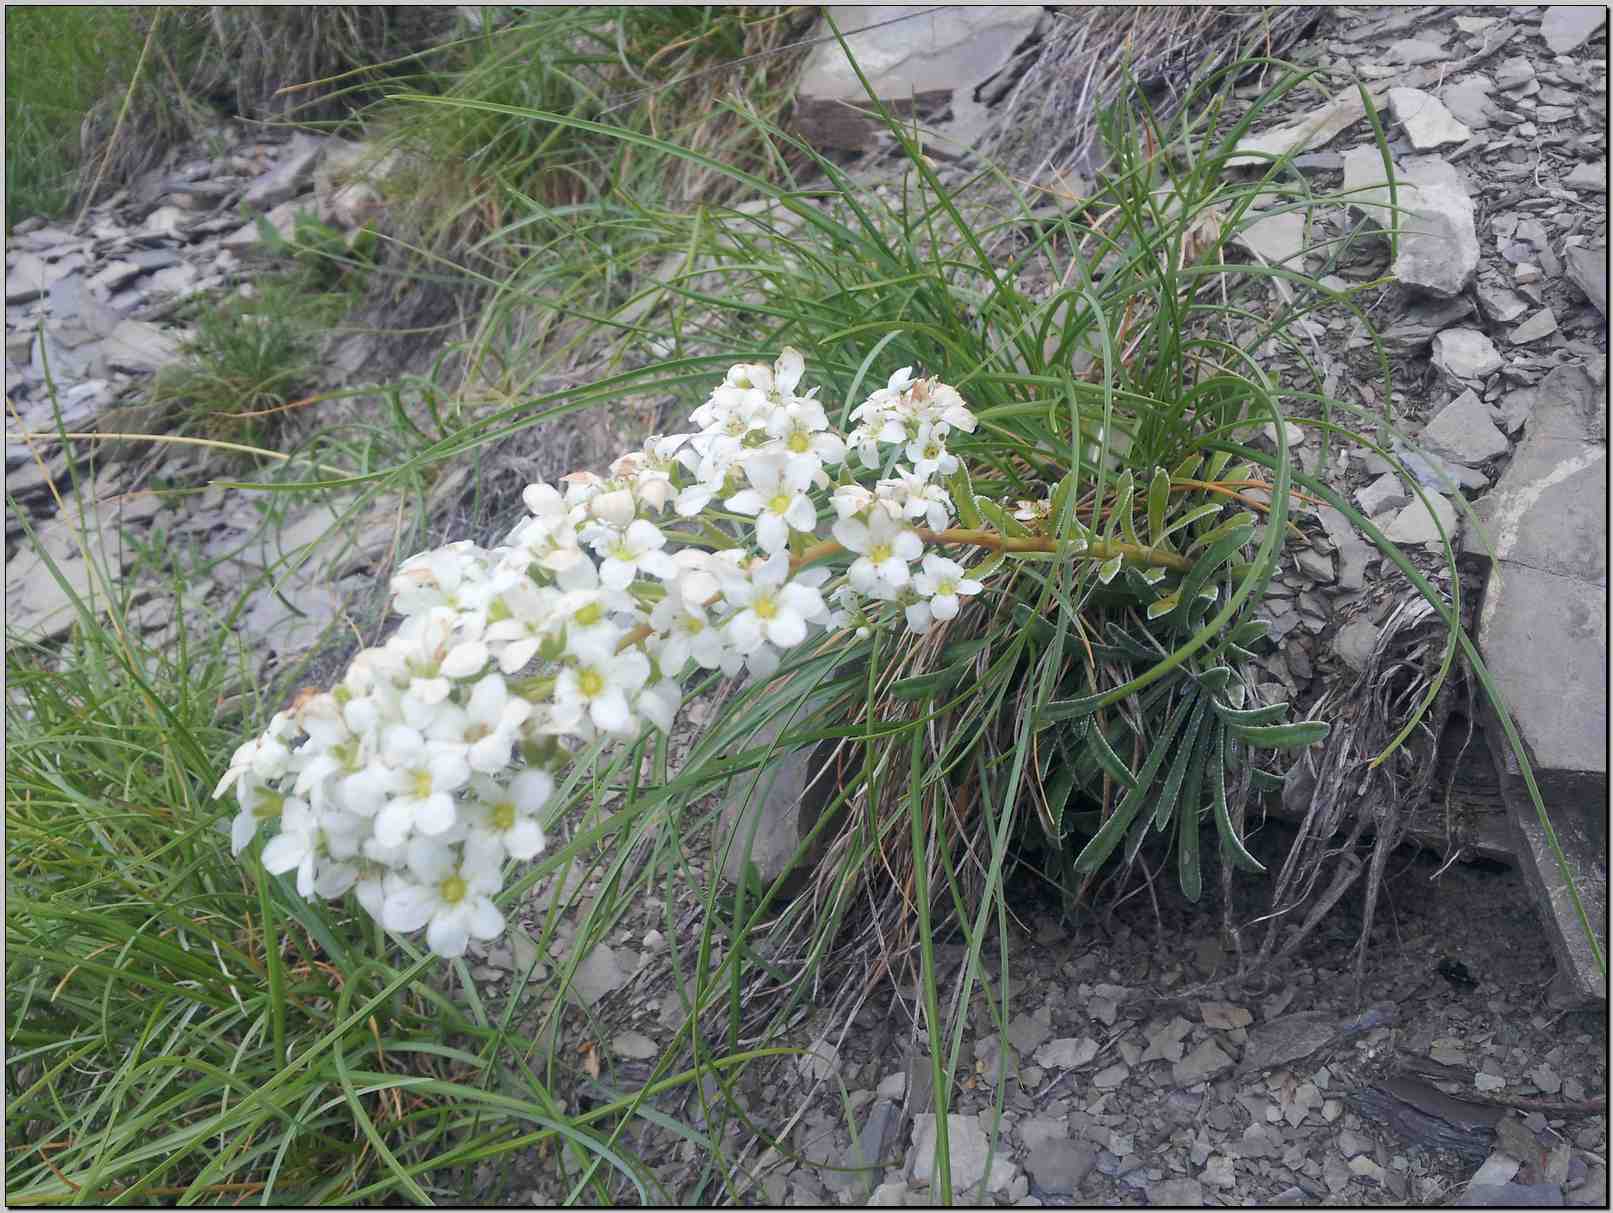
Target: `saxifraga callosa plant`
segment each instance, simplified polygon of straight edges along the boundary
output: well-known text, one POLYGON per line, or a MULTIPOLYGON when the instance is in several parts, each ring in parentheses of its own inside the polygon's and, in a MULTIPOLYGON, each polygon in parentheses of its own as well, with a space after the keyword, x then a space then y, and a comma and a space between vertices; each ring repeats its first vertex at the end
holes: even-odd
MULTIPOLYGON (((708 393, 729 362, 768 363, 789 343, 805 349, 829 429, 850 430, 853 410, 903 365, 954 386, 978 424, 938 436, 960 466, 943 481, 957 517, 919 524, 983 586, 952 617, 909 637, 905 608, 880 626, 812 631, 718 716, 676 772, 659 731, 575 752, 541 739, 522 753, 550 771, 466 810, 485 833, 508 815, 504 850, 532 854, 537 823, 548 845, 491 900, 505 914, 539 881, 582 868, 601 886, 550 979, 556 997, 539 1025, 483 1003, 462 959, 449 960, 465 1004, 425 979, 443 964, 406 935, 386 939, 354 901, 302 899, 290 873, 265 877, 249 851, 236 879, 195 773, 226 747, 218 724, 162 708, 157 673, 108 632, 92 633, 84 686, 34 679, 30 710, 41 720, 127 715, 129 732, 99 793, 59 777, 36 751, 28 796, 38 870, 68 880, 58 819, 77 814, 86 851, 129 857, 88 877, 131 890, 127 903, 88 912, 36 897, 7 916, 14 1007, 11 1124, 49 1126, 50 1146, 13 1169, 10 1196, 36 1202, 98 1198, 429 1199, 475 1165, 549 1143, 567 1158, 572 1200, 664 1197, 629 1146, 634 1122, 671 1123, 650 1101, 685 1090, 702 1102, 705 1127, 679 1129, 702 1153, 693 1195, 739 1198, 748 1155, 727 1156, 730 1124, 782 1139, 785 1126, 751 1124, 733 1086, 811 1000, 846 1013, 887 973, 915 975, 940 1113, 946 1111, 991 927, 1007 956, 1003 877, 1020 831, 1054 829, 1080 872, 1162 824, 1190 888, 1198 871, 1179 825, 1214 817, 1216 845, 1238 857, 1239 744, 1304 738, 1237 693, 1247 612, 1278 553, 1292 483, 1327 500, 1325 488, 1236 438, 1280 413, 1284 396, 1248 353, 1285 325, 1236 313, 1209 290, 1234 272, 1303 281, 1280 270, 1224 265, 1220 253, 1256 190, 1223 185, 1218 170, 1237 131, 1184 167, 1149 152, 1180 144, 1145 126, 1142 136, 1115 131, 1117 162, 1091 210, 1036 229, 1022 211, 994 224, 961 212, 968 191, 944 191, 913 146, 914 193, 895 209, 859 194, 831 164, 811 194, 729 172, 798 226, 738 211, 707 214, 690 274, 664 288, 692 306, 672 362, 531 402, 439 442, 416 463, 463 458, 505 433, 634 392, 708 393), (668 929, 687 1016, 677 1045, 646 1080, 581 1111, 568 1093, 587 1084, 548 1043, 576 963, 638 897, 660 896, 671 923, 675 883, 701 880, 706 911, 693 950, 668 929), (824 852, 808 895, 786 900, 780 886, 727 888, 685 857, 715 820, 698 798, 732 781, 755 782, 782 749, 828 741, 836 748, 834 801, 818 820, 824 852), (146 804, 171 805, 185 832, 158 821, 150 838, 110 836, 104 801, 120 831, 143 827, 146 804), (950 925, 966 944, 945 1000, 935 938, 950 925), (1062 765, 1041 756, 1051 746, 1091 777, 1061 818, 1062 765), (1062 289, 1032 300, 1021 276, 1050 265, 1062 289), (1258 324, 1248 341, 1216 333, 1225 315, 1258 324), (162 994, 131 1017, 126 991, 162 994), (771 743, 753 739, 778 718, 792 723, 771 743)), ((495 925, 480 898, 491 864, 441 875, 429 854, 371 892, 406 893, 393 922, 441 918, 443 949, 495 925)), ((666 533, 686 529, 628 489, 634 510, 620 538, 577 536, 587 562, 637 563, 626 593, 651 615, 667 600, 643 521, 666 533)), ((759 478, 742 458, 696 539, 727 545, 770 543, 737 495, 759 478)), ((463 549, 413 563, 404 578, 465 608, 483 572, 463 549)), ((326 866, 332 839, 295 827, 262 841, 274 867, 326 866)), ((832 578, 786 604, 803 619, 852 567, 852 554, 822 547, 786 557, 832 578)), ((373 802, 411 830, 442 820, 416 775, 373 802)), ((447 681, 464 741, 489 719, 485 674, 447 681)), ((667 672, 612 653, 592 673, 637 692, 667 672)), ((621 488, 576 482, 594 526, 620 524, 621 488)), ((733 640, 744 610, 724 591, 706 613, 733 640)), ((882 464, 926 458, 916 436, 875 445, 882 464)), ((1451 619, 1435 589, 1369 526, 1366 532, 1451 619)), ((828 487, 804 489, 825 532, 838 520, 828 487)), ((851 459, 824 474, 896 481, 851 459)), ((950 1199, 943 1115, 935 1191, 950 1199)), ((1001 1021, 1012 975, 1004 971, 988 1009, 1001 1021)), ((296 705, 317 728, 332 696, 296 705)), ((555 684, 516 686, 517 695, 553 702, 555 684)), ((778 567, 750 576, 753 609, 778 567)), ((574 654, 566 696, 589 690, 574 654)), ((680 494, 695 477, 682 466, 665 468, 680 494)), ((690 695, 714 686, 716 673, 686 680, 690 695)), ((555 955, 552 910, 538 948, 555 955)), ((551 493, 533 499, 559 527, 551 493)), ((777 510, 789 535, 795 494, 777 510)))

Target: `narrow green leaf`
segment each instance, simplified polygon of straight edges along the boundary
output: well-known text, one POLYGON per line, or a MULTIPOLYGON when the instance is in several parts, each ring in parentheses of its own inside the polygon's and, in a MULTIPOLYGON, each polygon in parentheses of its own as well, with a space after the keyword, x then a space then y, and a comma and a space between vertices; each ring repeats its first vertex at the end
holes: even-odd
POLYGON ((1177 606, 1179 595, 1177 590, 1172 592, 1151 602, 1147 608, 1146 615, 1149 620, 1153 620, 1170 613, 1177 606))
POLYGON ((1268 636, 1270 629, 1270 621, 1258 617, 1245 620, 1228 631, 1227 640, 1230 645, 1246 648, 1268 636))
POLYGON ((1170 519, 1163 534, 1166 538, 1195 523, 1218 514, 1225 507, 1216 501, 1197 506, 1170 519))
POLYGON ((1276 724, 1288 714, 1290 704, 1282 703, 1255 708, 1241 709, 1228 706, 1217 700, 1214 706, 1218 715, 1229 724, 1249 727, 1276 724))
POLYGON ((1258 726, 1228 723, 1227 727, 1231 734, 1251 747, 1277 749, 1301 749, 1325 739, 1330 729, 1330 724, 1320 721, 1301 721, 1287 724, 1258 726))
POLYGON ((966 462, 960 459, 958 466, 948 479, 951 498, 956 507, 959 519, 965 528, 976 529, 982 527, 982 517, 975 504, 975 495, 966 462))
POLYGON ((1171 477, 1163 467, 1156 467, 1148 491, 1147 503, 1149 538, 1149 546, 1158 547, 1166 537, 1166 514, 1169 503, 1171 477))
POLYGON ((1192 713, 1177 745, 1177 752, 1160 792, 1153 814, 1154 828, 1163 830, 1173 814, 1191 761, 1198 748, 1204 719, 1207 709, 1206 696, 1194 695, 1192 713))
POLYGON ((1130 770, 1111 746, 1102 727, 1093 727, 1089 732, 1087 739, 1088 748, 1101 767, 1119 784, 1128 789, 1136 788, 1137 778, 1130 770))
POLYGON ((1111 583, 1122 567, 1123 559, 1122 555, 1116 555, 1102 564, 1099 568, 1097 576, 1099 581, 1105 585, 1111 583))
POLYGON ((1253 872, 1264 872, 1265 868, 1248 852, 1233 826, 1226 793, 1225 780, 1231 761, 1230 740, 1226 727, 1217 727, 1217 745, 1220 761, 1212 766, 1207 773, 1223 856, 1234 865, 1253 872))

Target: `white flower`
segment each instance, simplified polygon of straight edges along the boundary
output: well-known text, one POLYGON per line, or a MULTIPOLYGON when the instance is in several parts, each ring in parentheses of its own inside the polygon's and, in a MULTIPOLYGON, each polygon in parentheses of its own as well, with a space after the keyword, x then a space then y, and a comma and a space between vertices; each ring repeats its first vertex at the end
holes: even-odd
POLYGON ((499 667, 507 675, 515 674, 529 663, 549 636, 558 634, 560 623, 557 609, 562 595, 556 590, 535 585, 530 579, 525 578, 505 590, 493 612, 496 617, 484 630, 484 640, 496 655, 499 667))
POLYGON ((623 532, 596 540, 594 546, 596 553, 604 558, 599 570, 600 582, 609 589, 626 590, 640 570, 664 580, 676 575, 677 569, 670 556, 661 550, 666 544, 666 537, 654 524, 644 519, 635 519, 628 524, 623 532))
POLYGON ((967 578, 961 565, 932 551, 924 556, 923 570, 913 578, 913 588, 919 594, 929 599, 928 610, 937 619, 945 621, 955 618, 960 608, 960 598, 979 594, 984 587, 981 582, 967 578))
POLYGON ((259 780, 277 779, 288 770, 291 753, 289 742, 295 737, 299 727, 290 712, 275 713, 264 733, 258 737, 239 746, 233 754, 229 768, 216 786, 213 794, 214 798, 221 797, 249 772, 259 780))
POLYGON ((648 679, 650 671, 648 657, 636 648, 610 656, 595 655, 563 668, 557 677, 554 694, 553 723, 562 728, 568 728, 586 718, 596 727, 608 733, 629 734, 635 730, 635 721, 629 706, 628 695, 639 690, 648 679))
POLYGON ((881 505, 870 511, 867 523, 855 518, 844 519, 834 524, 833 535, 845 548, 860 555, 848 570, 848 580, 859 592, 872 593, 879 589, 893 591, 906 585, 910 577, 908 564, 923 553, 923 543, 911 528, 904 526, 881 505))
POLYGON ((381 924, 391 931, 410 932, 427 927, 427 945, 434 954, 449 958, 463 956, 470 938, 485 940, 496 938, 504 929, 504 919, 490 899, 501 887, 495 851, 467 842, 457 861, 451 848, 419 839, 409 847, 409 864, 414 880, 402 882, 385 896, 381 914, 381 924))
POLYGON ((756 516, 756 533, 759 544, 769 555, 787 546, 790 530, 810 533, 815 529, 817 521, 816 511, 804 491, 811 482, 811 470, 798 464, 787 466, 782 455, 758 454, 746 460, 743 466, 752 487, 729 498, 725 505, 738 513, 756 516))
POLYGON ((916 434, 906 447, 906 454, 914 463, 913 470, 915 475, 926 479, 937 472, 948 476, 958 468, 958 459, 947 452, 943 437, 931 422, 922 422, 916 434))
POLYGON ((861 485, 852 484, 837 486, 831 497, 831 504, 840 520, 864 514, 874 502, 874 494, 861 485))
POLYGON ((788 583, 789 561, 787 553, 779 552, 768 560, 757 564, 746 577, 732 579, 724 588, 725 599, 738 611, 727 623, 728 634, 738 652, 750 655, 766 641, 782 648, 794 647, 806 639, 807 623, 825 617, 827 612, 819 590, 799 581, 788 583))
POLYGON ((449 607, 456 611, 480 609, 485 606, 484 588, 488 566, 487 553, 469 541, 461 541, 408 559, 402 563, 389 584, 393 594, 393 609, 402 616, 416 615, 439 607, 449 607))
POLYGON ((471 836, 480 834, 496 841, 510 857, 524 861, 530 860, 543 850, 546 840, 537 816, 553 795, 554 781, 545 770, 531 768, 518 773, 505 787, 484 776, 474 778, 471 785, 473 799, 465 804, 467 821, 471 836))
POLYGON ((427 735, 431 740, 457 743, 465 747, 465 757, 470 770, 492 775, 507 766, 521 724, 532 710, 532 705, 525 700, 510 695, 504 678, 496 673, 480 679, 475 685, 465 706, 443 705, 436 719, 427 729, 427 735))
POLYGON ((678 582, 669 584, 666 596, 651 612, 650 622, 660 637, 660 644, 656 654, 658 666, 667 677, 677 678, 681 673, 691 657, 703 669, 716 669, 722 664, 726 648, 721 629, 713 625, 702 603, 711 596, 705 592, 707 580, 715 590, 715 580, 705 573, 687 573, 678 582), (700 601, 690 600, 688 582, 695 582, 700 601))
POLYGON ((384 846, 399 846, 414 832, 434 836, 450 831, 458 821, 454 794, 468 781, 471 770, 460 748, 431 748, 418 731, 400 724, 388 729, 383 752, 391 768, 391 798, 374 818, 375 838, 384 846))

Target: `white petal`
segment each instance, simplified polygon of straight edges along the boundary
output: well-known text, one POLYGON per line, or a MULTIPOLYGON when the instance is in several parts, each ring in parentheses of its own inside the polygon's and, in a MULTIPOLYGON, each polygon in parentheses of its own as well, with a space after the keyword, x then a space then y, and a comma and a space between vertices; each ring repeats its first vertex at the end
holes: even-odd
POLYGON ((457 646, 449 652, 442 662, 441 672, 449 678, 469 678, 480 672, 487 664, 489 657, 487 646, 479 641, 472 641, 457 646))
POLYGON ((554 789, 554 779, 545 771, 534 768, 519 773, 510 782, 508 793, 521 813, 536 813, 549 801, 554 789))
POLYGON ((413 802, 404 798, 393 798, 374 818, 374 837, 382 846, 393 847, 401 845, 408 837, 413 815, 413 802))
POLYGON ((478 940, 489 940, 495 938, 504 931, 504 918, 488 898, 479 898, 471 907, 467 922, 469 933, 478 940))
POLYGON ((812 532, 817 526, 817 513, 810 500, 804 495, 798 495, 793 500, 784 515, 784 520, 797 531, 812 532))
POLYGON ((504 845, 511 857, 523 861, 529 861, 543 850, 545 843, 545 836, 538 823, 528 818, 520 818, 503 836, 504 845))
POLYGON ((439 916, 432 920, 427 932, 428 947, 434 954, 444 958, 456 958, 464 955, 468 944, 469 935, 464 923, 459 920, 460 915, 448 916, 439 916))
POLYGON ((769 553, 774 553, 785 547, 788 542, 789 530, 784 518, 768 511, 757 515, 756 530, 758 541, 763 550, 769 553))
POLYGON ((612 687, 590 702, 590 717, 595 725, 606 732, 623 733, 631 731, 633 720, 626 698, 621 689, 612 687))
POLYGON ((262 865, 270 874, 279 874, 298 866, 309 853, 306 837, 299 834, 281 833, 270 840, 265 846, 262 853, 262 865))
POLYGON ((615 590, 624 590, 631 584, 636 572, 636 565, 613 557, 606 557, 600 568, 600 581, 608 588, 615 590))
POLYGON ((452 796, 443 791, 416 802, 415 815, 415 826, 421 834, 434 837, 447 833, 460 818, 452 796))
POLYGON ((726 507, 736 513, 752 516, 759 514, 765 506, 765 500, 760 492, 753 489, 746 489, 728 498, 725 503, 726 507))
POLYGON ((801 643, 806 638, 807 630, 804 620, 795 612, 786 610, 780 613, 769 622, 766 630, 768 641, 782 648, 790 648, 801 643))
POLYGON ((387 896, 382 906, 381 923, 386 929, 405 933, 417 930, 429 920, 438 902, 434 891, 424 886, 409 884, 387 896))
POLYGON ((936 618, 943 621, 953 620, 958 614, 960 605, 958 598, 954 595, 937 595, 930 602, 930 609, 936 618))

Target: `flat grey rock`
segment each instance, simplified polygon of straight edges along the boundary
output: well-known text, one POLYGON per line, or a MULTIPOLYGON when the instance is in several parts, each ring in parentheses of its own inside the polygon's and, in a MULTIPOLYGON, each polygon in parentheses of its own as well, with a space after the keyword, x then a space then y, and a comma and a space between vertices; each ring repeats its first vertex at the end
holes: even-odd
POLYGON ((1447 459, 1464 464, 1476 464, 1506 453, 1511 448, 1507 438, 1493 423, 1487 410, 1474 391, 1468 389, 1444 407, 1424 428, 1419 439, 1424 446, 1447 459))
MULTIPOLYGON (((875 94, 885 102, 938 109, 950 104, 957 141, 966 145, 985 130, 987 108, 973 97, 977 88, 1006 67, 1017 48, 1034 33, 1044 16, 1041 7, 1028 5, 923 7, 888 5, 864 7, 844 5, 827 7, 826 14, 840 30, 875 94)), ((868 105, 868 93, 824 20, 815 32, 823 36, 808 58, 796 89, 796 119, 809 139, 822 145, 858 149, 878 127, 875 122, 849 111, 845 103, 868 105)))
POLYGON ((1385 473, 1355 493, 1355 498, 1362 511, 1371 518, 1389 509, 1399 509, 1410 501, 1410 492, 1403 480, 1395 473, 1385 473))
POLYGON ((1608 186, 1607 161, 1603 160, 1593 163, 1581 163, 1565 176, 1564 185, 1573 190, 1606 194, 1608 186))
POLYGON ((1442 102, 1456 120, 1475 130, 1489 128, 1495 107, 1491 97, 1492 89, 1483 77, 1469 77, 1459 83, 1448 86, 1441 95, 1442 102))
POLYGON ((1430 93, 1415 88, 1393 88, 1388 93, 1392 115, 1406 132, 1415 149, 1425 151, 1449 144, 1462 144, 1472 137, 1472 130, 1454 117, 1449 109, 1430 93))
POLYGON ((1425 39, 1408 38, 1399 40, 1391 44, 1388 49, 1388 58, 1392 62, 1405 64, 1409 66, 1432 62, 1447 58, 1448 54, 1443 44, 1425 39))
POLYGON ((1501 89, 1507 91, 1527 86, 1535 82, 1536 74, 1532 61, 1523 56, 1513 56, 1499 62, 1493 70, 1495 84, 1501 89))
POLYGON ((1425 545, 1436 548, 1441 546, 1441 531, 1454 545, 1458 536, 1457 517, 1454 508, 1446 497, 1438 494, 1425 494, 1423 498, 1415 499, 1399 512, 1383 533, 1389 541, 1401 546, 1425 545))
POLYGON ((1432 360, 1434 365, 1458 381, 1472 381, 1481 379, 1501 369, 1503 362, 1490 339, 1477 329, 1458 327, 1437 334, 1432 341, 1432 360))
POLYGON ((1527 344, 1541 339, 1557 331, 1558 327, 1556 317, 1550 308, 1543 308, 1513 329, 1509 336, 1511 343, 1515 345, 1527 344))
POLYGON ((1502 286, 1480 283, 1476 288, 1476 293, 1486 316, 1493 321, 1508 323, 1523 315, 1528 307, 1527 301, 1514 292, 1502 286))
POLYGON ((1233 1061, 1212 1038, 1203 1041, 1180 1061, 1173 1066, 1172 1076, 1177 1085, 1184 1087, 1191 1086, 1232 1066, 1233 1061))
POLYGON ((181 343, 176 335, 143 321, 125 320, 116 327, 105 340, 102 349, 109 364, 126 370, 140 372, 153 372, 180 359, 182 355, 181 343))
POLYGON ((1561 1207, 1565 1204, 1562 1188, 1554 1184, 1531 1184, 1508 1183, 1496 1185, 1474 1184, 1467 1189, 1456 1203, 1458 1207, 1516 1208, 1521 1207, 1561 1207))
POLYGON ((1577 49, 1589 40, 1606 21, 1608 13, 1603 5, 1554 5, 1547 8, 1540 25, 1540 35, 1553 54, 1565 54, 1577 49))
POLYGON ((283 151, 277 164, 249 187, 241 199, 242 207, 253 212, 267 212, 310 188, 315 170, 325 150, 326 139, 299 131, 283 151))
POLYGON ((1145 1189, 1149 1205, 1156 1207, 1202 1207, 1205 1203, 1203 1188, 1198 1180, 1186 1178, 1173 1178, 1152 1183, 1145 1189))
POLYGON ((1442 297, 1456 296, 1472 281, 1481 255, 1475 225, 1475 206, 1460 173, 1447 162, 1436 157, 1415 157, 1406 159, 1403 171, 1414 187, 1400 203, 1407 211, 1400 216, 1400 247, 1391 271, 1398 281, 1442 297))
POLYGON ((1048 1142, 1031 1151, 1025 1163, 1026 1169, 1039 1188, 1056 1195, 1074 1195, 1097 1162, 1097 1151, 1087 1143, 1066 1140, 1048 1142))
POLYGON ((1304 215, 1297 212, 1267 216, 1251 223, 1237 234, 1236 242, 1253 252, 1265 263, 1276 265, 1288 264, 1291 268, 1302 269, 1299 260, 1304 247, 1304 215))
POLYGON ((1380 629, 1369 620, 1355 620, 1341 628, 1334 638, 1334 651, 1345 664, 1358 674, 1365 671, 1380 634, 1380 629))
POLYGON ((1575 244, 1565 246, 1564 255, 1567 276, 1604 318, 1608 316, 1608 252, 1606 246, 1594 247, 1575 244))
MULTIPOLYGON (((988 1193, 1005 1190, 1019 1170, 1004 1154, 1001 1141, 991 1161, 989 1179, 987 1174, 988 1136, 977 1115, 948 1114, 947 1120, 950 1176, 954 1197, 962 1203, 976 1203, 975 1191, 984 1179, 988 1193)), ((915 1187, 929 1187, 936 1160, 937 1116, 931 1112, 914 1116, 913 1144, 907 1159, 906 1172, 908 1183, 915 1187)))
POLYGON ((586 1007, 592 1007, 609 993, 622 986, 632 975, 632 970, 623 963, 625 957, 631 955, 601 943, 596 945, 576 967, 568 992, 586 1007))

